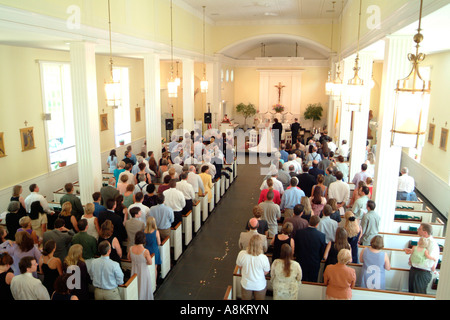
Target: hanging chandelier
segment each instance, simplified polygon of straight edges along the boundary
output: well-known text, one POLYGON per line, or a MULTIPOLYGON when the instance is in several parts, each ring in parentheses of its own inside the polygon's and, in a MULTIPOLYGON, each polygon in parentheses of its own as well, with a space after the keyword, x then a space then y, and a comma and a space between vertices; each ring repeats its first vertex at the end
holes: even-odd
POLYGON ((411 147, 415 148, 422 147, 425 139, 426 125, 430 100, 431 82, 423 79, 419 72, 420 64, 425 58, 425 54, 419 52, 419 46, 424 37, 421 33, 421 24, 423 0, 420 3, 418 32, 413 39, 416 44, 416 54, 408 54, 408 59, 412 64, 412 69, 407 77, 397 81, 393 123, 391 133, 391 146, 394 145, 404 147, 411 147))
MULTIPOLYGON (((333 89, 333 82, 331 78, 331 71, 332 70, 328 71, 328 76, 327 81, 325 84, 325 89, 326 95, 332 95, 333 89)), ((334 21, 332 20, 331 36, 330 47, 330 53, 334 52, 333 51, 332 49, 333 47, 333 37, 334 25, 334 21)), ((334 8, 335 0, 334 2, 333 0, 333 10, 334 8)))
POLYGON ((177 98, 178 88, 177 84, 174 78, 173 77, 173 0, 171 0, 170 3, 170 13, 171 33, 171 61, 170 74, 170 78, 168 84, 168 97, 171 98, 177 98))
POLYGON ((110 80, 104 83, 105 88, 106 100, 107 106, 114 108, 118 108, 121 102, 121 88, 120 81, 114 80, 113 68, 112 47, 111 27, 110 0, 108 0, 108 7, 109 29, 109 37, 110 57, 109 61, 110 71, 110 80))
POLYGON ((202 80, 200 84, 202 94, 203 93, 207 93, 208 89, 208 82, 206 78, 206 71, 205 52, 205 6, 201 7, 203 8, 203 76, 202 80))

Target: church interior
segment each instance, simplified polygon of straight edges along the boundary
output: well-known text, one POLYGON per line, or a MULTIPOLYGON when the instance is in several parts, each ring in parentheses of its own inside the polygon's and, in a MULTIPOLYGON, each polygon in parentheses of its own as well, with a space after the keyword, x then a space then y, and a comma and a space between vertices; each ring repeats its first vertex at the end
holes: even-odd
MULTIPOLYGON (((446 226, 450 208, 450 146, 448 142, 450 115, 446 94, 450 84, 449 0, 52 0, 30 1, 0 0, 0 111, 0 165, 3 173, 0 180, 0 225, 3 225, 14 185, 22 185, 24 199, 29 193, 29 186, 35 183, 50 204, 67 182, 74 182, 83 206, 92 201, 92 194, 104 186, 108 171, 107 159, 114 148, 120 160, 129 146, 134 153, 153 151, 157 162, 163 155, 163 147, 169 145, 175 132, 200 132, 207 142, 213 130, 234 136, 231 180, 222 176, 215 184, 213 204, 201 202, 195 205, 190 219, 179 232, 180 249, 172 243, 168 248, 169 270, 154 292, 155 300, 241 300, 240 275, 236 268, 239 235, 252 215, 252 209, 258 202, 265 163, 251 161, 250 151, 261 141, 265 123, 270 129, 275 121, 281 123, 280 142, 293 144, 291 125, 297 118, 300 125, 299 136, 305 145, 312 136, 328 135, 338 151, 345 140, 350 150, 348 182, 360 171, 369 151, 373 157, 373 199, 381 217, 379 230, 385 234, 385 244, 405 226, 395 219, 409 205, 396 203, 397 183, 401 168, 407 167, 422 206, 409 214, 415 216, 429 211, 441 248, 446 248, 446 226), (399 90, 400 85, 409 86, 420 69, 420 83, 412 83, 414 93, 399 90)), ((440 254, 440 270, 434 274, 427 294, 408 294, 408 265, 390 271, 390 290, 353 290, 353 297, 360 300, 392 299, 450 300, 450 266, 448 249, 440 254)), ((325 286, 306 283, 299 286, 300 300, 325 300, 325 286)), ((391 253, 392 261, 405 244, 391 253)))

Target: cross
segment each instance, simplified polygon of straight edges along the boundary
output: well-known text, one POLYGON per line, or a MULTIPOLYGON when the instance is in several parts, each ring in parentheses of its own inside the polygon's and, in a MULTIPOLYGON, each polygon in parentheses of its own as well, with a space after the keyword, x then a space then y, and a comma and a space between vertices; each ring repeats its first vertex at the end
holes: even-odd
POLYGON ((281 82, 279 82, 279 84, 276 86, 274 87, 278 89, 278 102, 279 104, 281 100, 281 96, 282 88, 286 87, 285 86, 281 84, 281 82))
POLYGON ((26 120, 24 123, 26 128, 28 123, 26 120))

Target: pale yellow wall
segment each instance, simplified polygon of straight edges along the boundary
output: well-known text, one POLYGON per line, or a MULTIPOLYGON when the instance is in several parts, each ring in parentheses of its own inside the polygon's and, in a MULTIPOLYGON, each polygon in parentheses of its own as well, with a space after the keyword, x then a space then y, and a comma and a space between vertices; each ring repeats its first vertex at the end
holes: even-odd
MULTIPOLYGON (((306 120, 303 118, 303 114, 306 109, 308 104, 321 102, 324 110, 321 122, 315 122, 315 126, 326 124, 327 120, 328 98, 325 93, 325 89, 324 85, 327 79, 328 72, 328 68, 324 67, 305 67, 301 79, 301 104, 299 110, 293 110, 293 113, 300 113, 302 117, 298 120, 306 127, 310 127, 312 122, 311 120, 306 120)), ((241 102, 246 104, 251 103, 255 104, 258 111, 259 109, 259 73, 256 67, 240 67, 235 69, 235 106, 241 102)), ((250 124, 251 119, 247 119, 247 124, 250 124)), ((243 125, 244 118, 240 118, 243 125)))
POLYGON ((441 129, 446 128, 450 130, 450 110, 448 102, 448 88, 450 88, 450 51, 429 55, 428 54, 421 66, 431 66, 431 91, 430 106, 428 118, 428 123, 434 123, 436 127, 435 132, 434 144, 426 142, 423 148, 420 163, 433 172, 441 179, 448 183, 450 176, 450 141, 447 145, 447 151, 439 149, 439 142, 441 135, 441 129))
MULTIPOLYGON (((8 169, 8 174, 3 175, 0 181, 0 190, 29 179, 49 173, 45 137, 45 124, 42 118, 43 111, 40 72, 39 65, 35 60, 54 61, 65 61, 70 62, 70 56, 69 52, 0 45, 0 67, 2 71, 0 77, 0 108, 2 116, 0 118, 0 132, 4 132, 5 147, 7 156, 0 159, 0 167, 8 169), (36 149, 22 152, 19 133, 19 129, 25 127, 26 120, 28 127, 34 127, 34 133, 36 149)), ((142 121, 135 124, 135 104, 143 105, 143 61, 138 59, 114 58, 115 65, 130 67, 130 95, 132 140, 134 141, 145 136, 145 117, 143 108, 141 112, 142 121)), ((111 110, 105 106, 103 85, 109 74, 109 56, 97 56, 96 60, 98 91, 97 89, 99 114, 104 112, 109 114, 109 130, 100 133, 100 142, 101 152, 108 151, 114 147, 114 121, 111 110)))

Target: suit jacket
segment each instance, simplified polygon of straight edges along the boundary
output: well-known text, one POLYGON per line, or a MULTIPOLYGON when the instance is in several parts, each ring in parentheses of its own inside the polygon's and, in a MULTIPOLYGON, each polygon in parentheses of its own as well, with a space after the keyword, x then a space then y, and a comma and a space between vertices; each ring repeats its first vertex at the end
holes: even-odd
POLYGON ((298 187, 299 187, 304 191, 305 195, 305 196, 310 197, 312 188, 316 184, 316 178, 312 175, 309 173, 303 173, 298 175, 297 174, 298 181, 299 179, 298 187))
POLYGON ((295 245, 295 251, 296 261, 300 263, 302 269, 309 270, 315 270, 318 272, 320 268, 320 263, 323 257, 326 246, 325 238, 325 234, 319 231, 313 227, 307 227, 307 228, 298 230, 295 235, 294 239, 295 245))
POLYGON ((315 169, 314 167, 309 170, 309 174, 313 175, 315 178, 316 179, 319 174, 321 174, 325 176, 325 172, 317 167, 315 169))
POLYGON ((111 221, 114 227, 113 236, 117 238, 120 244, 121 243, 126 239, 126 231, 121 217, 114 212, 110 211, 106 211, 102 212, 99 214, 98 221, 100 227, 104 221, 105 222, 107 219, 111 221))
POLYGON ((54 256, 59 258, 63 262, 68 253, 68 251, 71 246, 74 233, 73 231, 61 231, 56 229, 46 231, 43 235, 43 241, 44 243, 50 240, 54 240, 56 244, 56 248, 54 256))
POLYGON ((78 221, 84 213, 84 210, 81 202, 79 198, 74 194, 66 194, 61 197, 60 202, 61 205, 66 202, 70 202, 72 206, 72 215, 74 215, 78 221))
POLYGON ((125 224, 125 229, 126 229, 128 241, 127 244, 128 249, 135 244, 135 236, 138 231, 143 231, 145 227, 145 223, 137 218, 133 218, 128 220, 127 220, 125 224))
POLYGON ((110 199, 115 199, 116 196, 119 195, 119 191, 115 188, 109 185, 104 187, 103 186, 100 190, 101 196, 101 204, 105 206, 106 207, 107 200, 110 199))
POLYGON ((298 133, 300 129, 300 124, 297 122, 295 122, 291 124, 292 138, 293 143, 294 143, 298 140, 296 140, 298 135, 298 133))
POLYGON ((239 248, 242 250, 246 250, 247 247, 250 240, 254 235, 258 235, 261 237, 263 246, 263 251, 267 253, 268 247, 267 238, 265 235, 261 234, 256 230, 250 230, 246 232, 241 232, 239 240, 239 248))
POLYGON ((278 123, 274 123, 272 127, 272 130, 278 130, 278 141, 281 141, 281 137, 283 128, 282 124, 279 121, 278 123))

